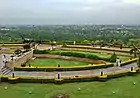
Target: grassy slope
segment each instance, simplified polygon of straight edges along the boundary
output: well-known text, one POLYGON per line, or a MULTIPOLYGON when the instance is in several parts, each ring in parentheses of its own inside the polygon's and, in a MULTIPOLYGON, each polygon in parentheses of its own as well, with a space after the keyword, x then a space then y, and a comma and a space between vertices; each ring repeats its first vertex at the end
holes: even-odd
POLYGON ((140 86, 140 75, 132 77, 125 77, 108 81, 109 82, 94 82, 76 83, 72 83, 60 85, 50 84, 9 84, 1 83, 0 86, 0 94, 1 98, 49 98, 54 94, 60 92, 65 92, 69 94, 70 96, 70 98, 140 98, 140 92, 139 94, 140 86), (6 86, 9 88, 6 90, 4 90, 5 85, 6 86), (133 85, 133 82, 136 82, 136 85, 133 85), (32 91, 32 94, 29 94, 29 91, 32 91), (116 93, 114 94, 111 92, 115 91, 116 93), (81 88, 81 91, 78 90, 78 88, 81 88))
POLYGON ((50 66, 57 67, 58 63, 59 64, 62 66, 78 66, 87 65, 90 63, 87 63, 75 61, 62 60, 58 59, 50 59, 40 58, 42 59, 37 59, 29 62, 31 65, 36 66, 50 66))

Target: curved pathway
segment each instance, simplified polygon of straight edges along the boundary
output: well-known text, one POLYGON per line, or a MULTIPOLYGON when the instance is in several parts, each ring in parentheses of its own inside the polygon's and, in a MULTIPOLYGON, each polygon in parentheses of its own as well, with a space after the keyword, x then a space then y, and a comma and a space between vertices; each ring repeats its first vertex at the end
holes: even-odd
MULTIPOLYGON (((89 70, 79 71, 68 71, 58 72, 60 71, 56 72, 58 71, 52 72, 41 72, 33 71, 35 72, 31 71, 33 72, 25 71, 14 71, 15 76, 26 76, 30 77, 43 78, 50 78, 52 79, 57 78, 58 74, 60 74, 61 78, 73 77, 78 76, 99 76, 101 71, 105 72, 103 73, 105 74, 109 74, 113 73, 112 74, 116 72, 120 72, 120 73, 125 71, 129 71, 131 67, 137 68, 137 64, 135 63, 131 63, 133 64, 129 64, 122 67, 113 67, 98 69, 89 70)), ((8 75, 8 76, 12 76, 12 73, 11 73, 9 74, 8 75)))
MULTIPOLYGON (((121 72, 119 73, 130 70, 131 67, 137 68, 138 67, 136 62, 134 63, 133 63, 126 65, 122 67, 114 67, 116 66, 112 67, 99 69, 86 70, 80 71, 65 71, 61 72, 57 71, 53 72, 43 72, 31 71, 33 72, 25 71, 13 71, 10 73, 6 75, 8 76, 12 76, 12 73, 16 74, 14 75, 17 76, 25 76, 39 78, 50 78, 52 79, 57 78, 58 74, 60 74, 61 78, 73 77, 78 76, 99 76, 101 71, 105 73, 103 74, 109 74, 113 73, 112 74, 116 72, 121 72)), ((4 65, 2 56, 3 56, 1 53, 0 58, 0 70, 4 65)), ((10 54, 6 54, 7 59, 11 58, 10 57, 10 54)), ((18 58, 22 57, 21 55, 20 57, 16 57, 18 58)))

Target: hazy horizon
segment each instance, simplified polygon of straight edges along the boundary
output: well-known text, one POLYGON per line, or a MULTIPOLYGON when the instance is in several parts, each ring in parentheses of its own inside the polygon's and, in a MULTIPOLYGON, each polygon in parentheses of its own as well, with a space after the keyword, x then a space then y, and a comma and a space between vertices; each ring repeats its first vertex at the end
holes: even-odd
POLYGON ((122 25, 120 24, 129 25, 139 25, 140 23, 140 0, 85 0, 37 0, 1 0, 0 7, 0 25, 72 25, 76 24, 83 25, 103 25, 122 25))

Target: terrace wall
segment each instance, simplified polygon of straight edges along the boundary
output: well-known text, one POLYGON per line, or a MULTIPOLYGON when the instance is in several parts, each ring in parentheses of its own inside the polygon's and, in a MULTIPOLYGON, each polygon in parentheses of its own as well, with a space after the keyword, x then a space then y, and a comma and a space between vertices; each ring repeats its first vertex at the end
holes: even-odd
POLYGON ((13 54, 16 49, 24 49, 21 47, 2 47, 2 50, 0 50, 0 54, 13 54))
POLYGON ((31 59, 33 56, 33 50, 32 50, 30 51, 29 51, 23 54, 14 61, 8 62, 7 65, 8 66, 11 68, 14 68, 14 66, 19 66, 24 63, 31 59))
POLYGON ((7 49, 9 48, 0 50, 0 54, 12 54, 14 51, 14 49, 9 49, 11 48, 7 49))

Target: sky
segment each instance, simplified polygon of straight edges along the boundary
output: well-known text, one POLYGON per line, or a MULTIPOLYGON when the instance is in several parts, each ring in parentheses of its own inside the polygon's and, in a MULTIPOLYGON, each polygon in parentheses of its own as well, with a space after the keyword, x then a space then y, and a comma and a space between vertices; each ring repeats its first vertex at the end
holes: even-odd
POLYGON ((131 25, 135 24, 140 24, 140 0, 0 0, 0 24, 6 25, 7 24, 56 24, 127 24, 131 25))

